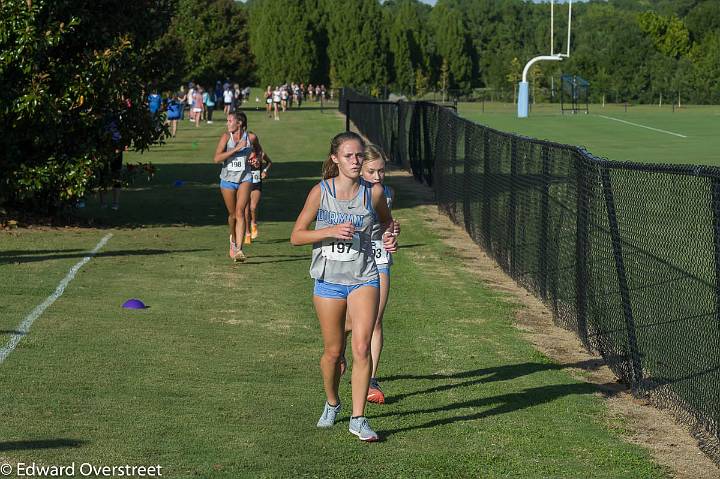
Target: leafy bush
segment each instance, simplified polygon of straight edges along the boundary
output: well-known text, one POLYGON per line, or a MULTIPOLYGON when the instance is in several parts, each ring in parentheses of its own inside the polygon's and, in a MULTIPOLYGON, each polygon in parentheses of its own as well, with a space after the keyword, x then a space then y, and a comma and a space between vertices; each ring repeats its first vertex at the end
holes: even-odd
POLYGON ((160 119, 149 114, 145 101, 147 81, 154 75, 153 66, 164 53, 154 43, 165 30, 171 16, 173 2, 169 0, 146 0, 134 2, 115 0, 98 0, 90 6, 84 0, 6 0, 0 3, 0 121, 6 128, 0 139, 0 149, 5 153, 0 159, 0 201, 19 207, 51 212, 85 194, 97 173, 103 169, 116 148, 130 146, 141 151, 162 140, 167 132, 160 119))

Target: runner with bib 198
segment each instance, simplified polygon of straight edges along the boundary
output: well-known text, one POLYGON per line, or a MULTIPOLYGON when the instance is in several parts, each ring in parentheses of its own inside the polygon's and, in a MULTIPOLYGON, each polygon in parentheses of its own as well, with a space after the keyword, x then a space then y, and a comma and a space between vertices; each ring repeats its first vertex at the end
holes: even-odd
POLYGON ((326 397, 325 405, 317 426, 323 428, 332 427, 341 408, 339 395, 340 367, 345 335, 344 326, 347 312, 353 319, 352 352, 353 356, 352 379, 352 412, 349 431, 364 441, 376 441, 380 439, 370 426, 365 416, 365 409, 372 365, 370 345, 380 299, 378 270, 374 259, 371 234, 374 225, 380 222, 385 251, 396 252, 399 225, 392 217, 381 185, 367 182, 360 175, 365 146, 361 136, 351 132, 345 132, 333 137, 328 157, 323 165, 323 180, 311 190, 293 228, 291 239, 293 245, 313 245, 310 274, 315 280, 313 300, 322 333, 324 348, 320 363, 326 397), (316 229, 309 230, 314 220, 316 229))
POLYGON ((229 113, 227 119, 227 132, 223 133, 218 143, 214 157, 214 162, 223 164, 220 176, 220 190, 228 212, 228 223, 230 231, 230 257, 237 262, 245 262, 246 256, 242 249, 243 245, 242 241, 245 233, 245 209, 250 200, 252 181, 251 167, 260 165, 258 158, 262 158, 263 153, 257 136, 247 132, 247 116, 242 112, 229 113))

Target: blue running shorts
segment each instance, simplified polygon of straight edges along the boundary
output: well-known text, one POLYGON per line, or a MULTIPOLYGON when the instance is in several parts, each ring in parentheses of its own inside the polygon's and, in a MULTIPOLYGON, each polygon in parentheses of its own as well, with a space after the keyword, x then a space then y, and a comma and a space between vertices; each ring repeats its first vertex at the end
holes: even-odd
POLYGON ((364 283, 353 285, 346 285, 331 283, 316 279, 313 294, 319 297, 331 299, 347 299, 350 293, 357 289, 367 286, 374 287, 379 289, 380 287, 379 279, 375 279, 364 283))
POLYGON ((377 266, 378 272, 380 274, 386 274, 389 278, 390 274, 390 267, 386 265, 379 265, 381 266, 377 266))
POLYGON ((225 189, 238 190, 241 184, 244 183, 252 181, 250 176, 249 179, 244 180, 239 183, 232 182, 224 180, 220 180, 220 187, 225 189))

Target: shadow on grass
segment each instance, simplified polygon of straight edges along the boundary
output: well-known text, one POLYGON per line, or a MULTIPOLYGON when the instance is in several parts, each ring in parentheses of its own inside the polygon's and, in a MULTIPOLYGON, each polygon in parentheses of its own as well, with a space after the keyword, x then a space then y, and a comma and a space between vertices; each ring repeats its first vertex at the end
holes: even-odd
POLYGON ((276 256, 250 256, 247 261, 242 264, 247 265, 254 265, 261 264, 280 263, 285 262, 304 261, 308 261, 311 259, 311 255, 278 255, 276 256), (259 258, 270 258, 266 260, 256 260, 259 258))
POLYGON ((0 442, 0 452, 10 451, 25 450, 50 449, 63 448, 78 448, 88 443, 84 440, 68 439, 62 438, 60 439, 47 439, 18 441, 10 441, 0 442))
MULTIPOLYGON (((385 436, 416 429, 421 429, 463 421, 475 420, 490 416, 512 412, 555 400, 566 395, 602 393, 607 396, 613 395, 621 388, 617 383, 600 386, 586 383, 552 385, 532 388, 516 393, 511 393, 490 397, 473 399, 426 409, 384 413, 373 417, 385 417, 406 416, 450 412, 461 409, 494 406, 490 409, 480 412, 436 419, 420 424, 382 432, 385 436)), ((397 403, 409 397, 437 393, 497 381, 507 381, 538 372, 571 368, 594 370, 605 364, 597 359, 589 360, 565 364, 539 363, 524 363, 477 369, 450 374, 395 375, 382 378, 382 382, 428 380, 432 381, 466 379, 466 381, 443 384, 398 395, 387 395, 386 404, 397 403)))
POLYGON ((472 421, 502 414, 510 413, 556 400, 564 396, 593 394, 601 390, 598 386, 586 383, 550 385, 526 389, 521 392, 504 394, 485 398, 478 398, 431 408, 382 414, 373 417, 398 417, 409 416, 418 417, 422 415, 439 413, 444 414, 465 409, 484 408, 490 406, 494 406, 489 409, 475 413, 454 415, 450 417, 439 418, 418 424, 379 432, 383 436, 388 437, 392 435, 413 430, 424 429, 466 421, 472 421))
MULTIPOLYGON (((12 263, 16 264, 37 262, 56 259, 83 258, 89 254, 86 250, 68 250, 68 253, 48 255, 47 251, 40 255, 34 256, 32 252, 23 251, 22 254, 14 256, 0 257, 0 265, 12 263)), ((210 249, 204 248, 190 249, 166 250, 154 249, 132 250, 124 250, 101 252, 94 255, 94 258, 132 256, 141 256, 158 255, 178 253, 191 253, 205 251, 210 251, 210 249)))
MULTIPOLYGON (((219 165, 208 163, 186 163, 158 164, 156 176, 149 183, 141 178, 120 192, 120 207, 117 211, 101 207, 98 195, 86 197, 86 208, 73 210, 73 214, 80 224, 98 228, 163 226, 173 227, 190 226, 220 226, 226 223, 227 213, 219 188, 219 165)), ((301 210, 308 192, 319 182, 322 163, 321 159, 317 161, 274 162, 269 179, 264 182, 259 214, 261 221, 293 222, 301 210)), ((399 193, 398 206, 407 207, 432 203, 425 195, 405 195, 399 193)), ((390 184, 402 192, 403 185, 416 181, 410 177, 392 177, 390 184)))

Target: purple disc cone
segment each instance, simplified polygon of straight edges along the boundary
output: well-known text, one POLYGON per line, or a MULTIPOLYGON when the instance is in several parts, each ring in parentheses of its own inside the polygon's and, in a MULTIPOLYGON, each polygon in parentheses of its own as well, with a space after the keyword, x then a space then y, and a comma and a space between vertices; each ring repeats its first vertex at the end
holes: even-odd
POLYGON ((146 307, 144 303, 141 300, 137 299, 128 299, 122 306, 123 308, 130 309, 145 309, 146 307))

